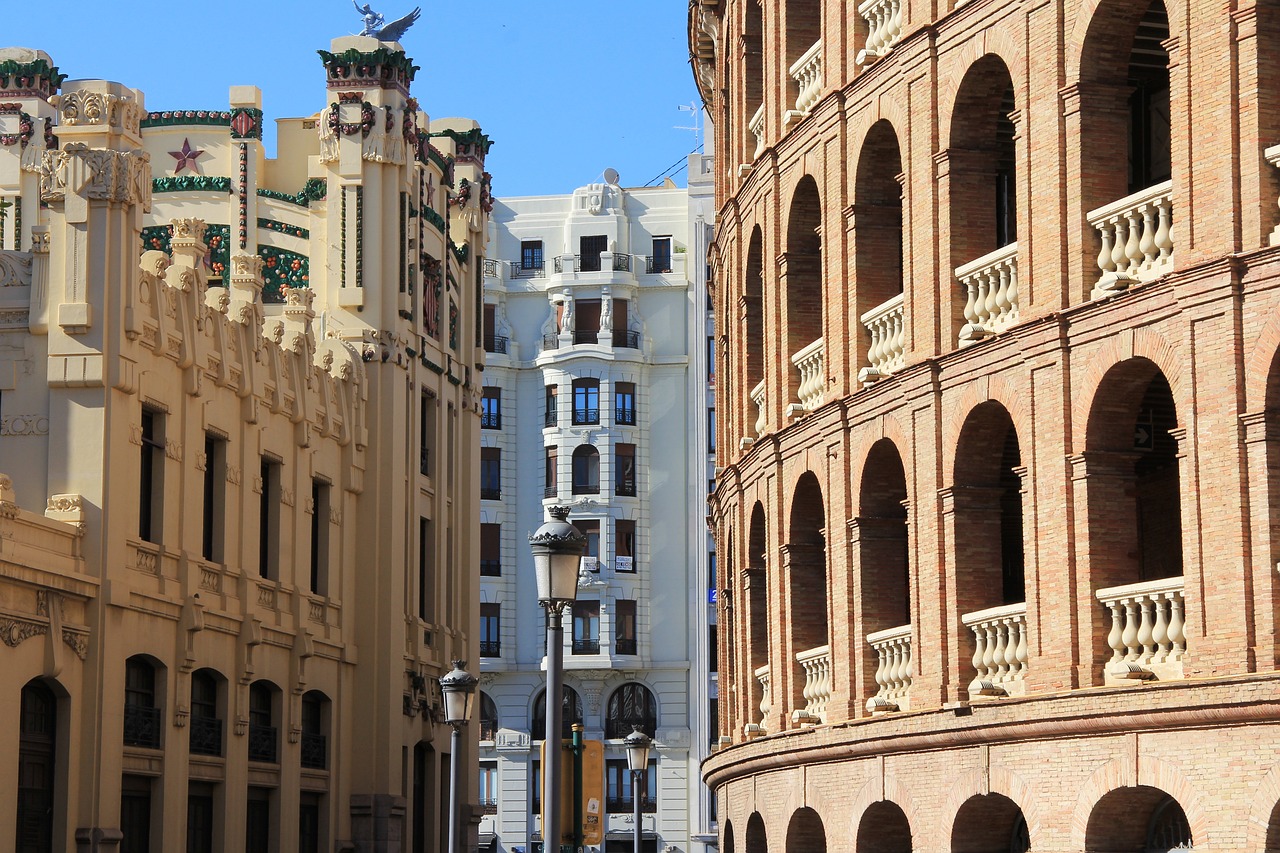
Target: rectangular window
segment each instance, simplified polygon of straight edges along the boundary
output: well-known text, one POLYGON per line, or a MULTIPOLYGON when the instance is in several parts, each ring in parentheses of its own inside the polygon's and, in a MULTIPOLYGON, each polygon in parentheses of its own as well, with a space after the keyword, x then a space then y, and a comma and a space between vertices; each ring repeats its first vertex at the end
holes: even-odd
POLYGON ((619 443, 615 445, 615 493, 619 496, 637 496, 635 455, 636 449, 635 444, 619 443))
POLYGON ((581 567, 584 571, 599 572, 600 536, 600 522, 596 520, 579 520, 572 522, 586 540, 583 552, 581 567))
POLYGON ((601 268, 600 253, 606 251, 608 246, 607 236, 603 235, 580 236, 580 271, 599 271, 601 268))
POLYGON ((501 449, 492 447, 482 447, 480 465, 480 487, 482 500, 501 500, 501 449))
POLYGON ((541 810, 541 796, 543 775, 541 771, 541 762, 535 759, 531 763, 530 772, 529 789, 531 793, 531 812, 534 814, 540 814, 541 810))
POLYGON ((619 382, 614 385, 615 423, 619 425, 636 425, 636 395, 634 383, 619 382))
POLYGON ((483 390, 481 401, 482 405, 481 416, 481 425, 482 429, 500 430, 502 428, 501 421, 501 388, 497 387, 485 386, 483 390))
POLYGON ((613 299, 613 318, 612 322, 613 336, 612 345, 616 348, 623 348, 640 349, 640 330, 633 330, 629 328, 628 299, 613 299))
POLYGON ((706 340, 707 370, 707 379, 709 383, 714 384, 716 371, 716 350, 714 337, 708 336, 706 340))
POLYGON ((538 240, 521 241, 521 253, 520 270, 534 272, 541 272, 544 266, 543 253, 543 242, 538 240))
POLYGON ((259 512, 259 573, 261 577, 279 581, 278 574, 280 547, 281 463, 268 457, 262 457, 260 464, 261 490, 259 512))
POLYGON ((572 610, 573 630, 572 654, 578 655, 599 654, 599 627, 600 605, 599 601, 585 600, 573 601, 572 610))
POLYGON ((205 439, 205 464, 203 488, 203 532, 202 555, 207 561, 223 562, 224 536, 225 505, 227 440, 206 432, 205 439))
POLYGON ((544 497, 550 498, 557 496, 557 480, 558 448, 553 446, 545 448, 544 491, 544 497))
POLYGON ((478 804, 484 814, 496 814, 498 803, 498 770, 496 762, 486 761, 479 764, 478 804))
POLYGON ((434 574, 432 570, 432 560, 434 548, 432 524, 428 519, 419 518, 418 615, 421 620, 430 624, 434 622, 433 602, 434 598, 434 574))
POLYGON ((619 655, 637 655, 637 604, 635 600, 615 600, 616 623, 615 636, 615 653, 619 655))
POLYGON ((672 238, 668 236, 653 237, 651 261, 649 272, 654 273, 670 273, 672 269, 672 238))
POLYGON ((636 568, 636 524, 635 520, 619 519, 615 521, 615 571, 622 572, 634 572, 636 568))
POLYGON ((139 539, 151 542, 160 542, 164 505, 163 485, 165 452, 164 413, 144 407, 141 414, 141 438, 139 512, 139 539))
POLYGON ((576 299, 575 305, 574 344, 599 344, 599 334, 601 318, 601 299, 576 299))
POLYGON ((331 485, 326 481, 314 479, 312 483, 312 509, 310 538, 311 544, 310 591, 318 595, 329 595, 329 559, 330 555, 329 526, 331 485))
POLYGON ((716 452, 716 420, 715 415, 717 411, 713 408, 708 408, 708 453, 713 454, 716 452))
POLYGON ((149 853, 151 849, 151 829, 152 793, 153 781, 151 777, 136 775, 123 775, 121 783, 120 828, 123 835, 118 847, 119 853, 149 853))
POLYGON ((574 401, 573 420, 574 425, 595 424, 600 423, 599 410, 599 382, 595 379, 580 379, 573 382, 574 401))
POLYGON ((187 853, 214 853, 214 787, 211 783, 189 782, 187 805, 187 840, 186 849, 187 853))
POLYGON ((425 390, 421 393, 420 402, 420 471, 423 476, 432 476, 432 450, 435 446, 436 428, 436 412, 437 408, 436 399, 425 390))
POLYGON ((708 657, 709 671, 713 673, 718 671, 718 642, 717 625, 713 624, 708 626, 709 630, 708 647, 709 648, 708 657))
POLYGON ((495 658, 500 656, 500 631, 501 605, 497 603, 480 603, 481 624, 480 629, 480 658, 495 658))
POLYGON ((271 789, 258 787, 249 787, 248 792, 245 825, 245 853, 271 853, 271 789))
MULTIPOLYGON (((612 814, 628 814, 633 810, 632 789, 632 773, 629 768, 627 759, 607 759, 606 764, 606 812, 612 814)), ((644 794, 641 800, 641 810, 645 813, 656 813, 657 787, 657 759, 650 759, 648 767, 644 774, 644 794)))
POLYGON ((555 427, 558 423, 557 400, 558 386, 553 384, 545 386, 544 426, 549 427, 555 427))
POLYGON ((482 576, 501 577, 501 525, 496 523, 481 523, 480 528, 481 535, 480 544, 480 572, 482 576))
POLYGON ((320 853, 321 847, 321 833, 322 795, 316 792, 302 792, 300 796, 299 811, 299 853, 320 853))

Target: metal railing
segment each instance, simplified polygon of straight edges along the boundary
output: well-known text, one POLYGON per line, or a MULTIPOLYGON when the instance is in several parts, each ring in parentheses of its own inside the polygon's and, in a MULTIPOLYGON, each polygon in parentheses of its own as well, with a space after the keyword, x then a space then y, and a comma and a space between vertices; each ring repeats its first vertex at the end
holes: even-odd
POLYGON ((222 720, 212 717, 192 716, 190 720, 189 739, 189 750, 191 754, 211 756, 222 756, 222 737, 223 725, 222 720))
POLYGON ((600 494, 600 487, 598 482, 594 483, 573 483, 572 494, 600 494))
POLYGON ((620 253, 613 255, 613 260, 612 267, 614 271, 625 271, 630 272, 632 267, 630 254, 624 254, 620 253))
POLYGON ((500 657, 500 648, 501 644, 499 640, 481 640, 480 645, 480 656, 492 658, 500 657))
POLYGON ((545 412, 544 422, 544 426, 549 427, 553 427, 557 425, 558 419, 556 410, 552 409, 545 412))
POLYGON ((501 577, 501 561, 490 559, 480 559, 480 572, 481 576, 496 577, 501 577))
POLYGON ((426 447, 421 448, 420 461, 420 473, 425 476, 430 476, 430 449, 426 447))
POLYGON ((634 475, 619 475, 615 484, 615 493, 620 496, 636 496, 636 479, 634 475))
POLYGON ((646 257, 646 274, 663 273, 672 273, 672 263, 670 257, 662 258, 656 258, 651 254, 646 257))
POLYGON ((485 351, 491 353, 508 354, 509 338, 506 336, 494 335, 484 335, 484 347, 485 351))
POLYGON ((619 655, 637 655, 637 641, 633 638, 618 638, 615 643, 615 653, 619 655))
POLYGON ((558 487, 555 483, 544 487, 544 498, 555 498, 558 494, 558 487))
POLYGON ((154 707, 131 705, 125 705, 123 741, 125 745, 156 749, 161 748, 161 709, 154 707))
POLYGON ((531 266, 527 267, 519 265, 513 262, 511 266, 511 278, 515 279, 522 278, 543 278, 544 270, 544 265, 531 266))
POLYGON ((496 798, 487 798, 481 797, 478 801, 482 814, 490 815, 497 814, 498 806, 498 802, 496 798))
POLYGON ((300 760, 303 768, 323 770, 327 768, 327 737, 321 734, 309 733, 304 732, 301 736, 300 760))
POLYGON ((583 272, 601 271, 601 261, 600 254, 596 253, 597 254, 575 255, 575 261, 578 271, 583 272))
POLYGON ((559 348, 559 340, 558 335, 553 334, 543 335, 542 342, 542 350, 555 350, 559 348))
POLYGON ((493 259, 484 259, 482 265, 482 275, 486 277, 501 278, 497 260, 493 259))
POLYGON ((481 427, 484 429, 501 429, 501 416, 500 412, 486 411, 481 413, 481 427))
MULTIPOLYGON (((634 805, 634 801, 630 796, 625 798, 608 798, 606 804, 607 813, 614 814, 629 814, 633 811, 634 805)), ((649 800, 648 797, 642 797, 641 802, 641 813, 656 813, 656 802, 649 800)))
POLYGON ((572 421, 574 425, 591 424, 598 424, 600 421, 600 413, 598 408, 575 408, 573 411, 573 417, 572 421))
POLYGON ((598 654, 600 650, 600 646, 598 638, 574 638, 572 642, 572 654, 578 655, 593 654, 598 654))
POLYGON ((501 500, 501 487, 483 486, 481 488, 481 500, 501 500))
POLYGON ((620 425, 636 425, 636 413, 634 407, 618 407, 615 411, 615 424, 620 425))
POLYGON ((619 348, 640 349, 641 345, 640 331, 621 329, 623 330, 614 330, 612 336, 612 347, 619 348))
POLYGON ((573 336, 573 344, 577 345, 594 344, 598 343, 599 333, 597 330, 593 330, 575 329, 573 336))
POLYGON ((265 763, 277 763, 278 729, 274 726, 266 726, 250 724, 248 734, 248 757, 250 761, 265 763))

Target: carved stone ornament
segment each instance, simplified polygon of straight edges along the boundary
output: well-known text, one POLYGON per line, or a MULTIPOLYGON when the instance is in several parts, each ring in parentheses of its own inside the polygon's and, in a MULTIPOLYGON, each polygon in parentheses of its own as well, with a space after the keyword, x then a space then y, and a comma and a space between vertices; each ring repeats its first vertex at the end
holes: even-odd
POLYGON ((50 497, 47 502, 46 513, 54 512, 59 513, 64 513, 81 512, 83 509, 83 500, 81 495, 77 494, 58 494, 50 497))
POLYGON ((38 414, 28 415, 10 415, 0 418, 0 436, 23 436, 34 435, 38 436, 47 435, 49 431, 49 420, 47 416, 38 414))
POLYGON ((149 154, 145 152, 92 149, 83 143, 72 143, 60 150, 43 152, 40 175, 41 200, 48 202, 64 200, 68 192, 89 199, 150 206, 152 185, 149 154))
POLYGON ((29 315, 29 311, 22 309, 6 309, 0 311, 0 329, 26 329, 29 325, 30 320, 29 315))
POLYGON ((32 280, 33 255, 28 252, 0 251, 0 287, 30 287, 32 280))
POLYGON ((135 100, 106 92, 87 90, 79 90, 62 94, 59 105, 61 114, 60 124, 70 127, 86 125, 91 126, 106 125, 135 136, 140 135, 141 123, 146 116, 145 111, 135 100))
POLYGON ((47 626, 37 623, 4 616, 0 616, 0 640, 10 647, 16 647, 29 638, 46 634, 47 626))

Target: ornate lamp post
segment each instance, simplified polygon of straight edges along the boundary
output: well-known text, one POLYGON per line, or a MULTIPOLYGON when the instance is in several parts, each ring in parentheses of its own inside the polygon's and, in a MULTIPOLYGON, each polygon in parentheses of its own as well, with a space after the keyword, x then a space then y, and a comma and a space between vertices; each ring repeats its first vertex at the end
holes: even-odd
POLYGON ((575 527, 566 521, 570 507, 552 506, 547 510, 552 517, 529 536, 529 540, 534 559, 539 604, 544 607, 547 617, 547 659, 545 752, 543 770, 544 825, 542 829, 544 853, 559 853, 561 834, 560 774, 562 758, 560 746, 563 696, 563 642, 562 611, 564 606, 576 599, 581 558, 586 539, 575 527))
POLYGON ((624 739, 624 745, 627 751, 628 765, 632 778, 633 820, 634 820, 633 853, 640 853, 642 840, 641 817, 641 790, 644 778, 644 774, 647 770, 649 752, 652 741, 641 729, 640 725, 633 725, 633 732, 624 739))
POLYGON ((461 730, 469 721, 472 709, 472 700, 478 679, 463 669, 461 660, 454 660, 454 669, 439 679, 444 702, 445 720, 451 727, 450 801, 448 853, 462 853, 459 825, 459 803, 463 763, 462 759, 461 730))

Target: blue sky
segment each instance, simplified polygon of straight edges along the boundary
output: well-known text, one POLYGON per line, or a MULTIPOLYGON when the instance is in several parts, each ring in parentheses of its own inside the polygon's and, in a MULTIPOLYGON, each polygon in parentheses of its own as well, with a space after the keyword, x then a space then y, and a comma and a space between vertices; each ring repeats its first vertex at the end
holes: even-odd
MULTIPOLYGON (((623 186, 641 186, 677 163, 696 145, 692 131, 674 129, 693 124, 691 113, 677 109, 698 99, 687 61, 686 28, 687 0, 477 0, 447 4, 434 0, 385 0, 371 4, 391 21, 420 3, 423 15, 401 42, 420 68, 412 91, 432 117, 465 116, 476 119, 496 142, 487 161, 498 197, 564 192, 597 179, 607 166, 618 169, 623 186)), ((358 33, 361 24, 350 0, 221 0, 197 4, 143 0, 121 3, 54 0, 34 14, 8 15, 0 34, 0 45, 44 49, 70 78, 106 78, 144 90, 148 109, 227 108, 227 87, 244 83, 261 87, 267 119, 311 114, 324 108, 323 69, 315 52, 337 36, 358 33)), ((682 171, 673 178, 684 186, 682 171)))

